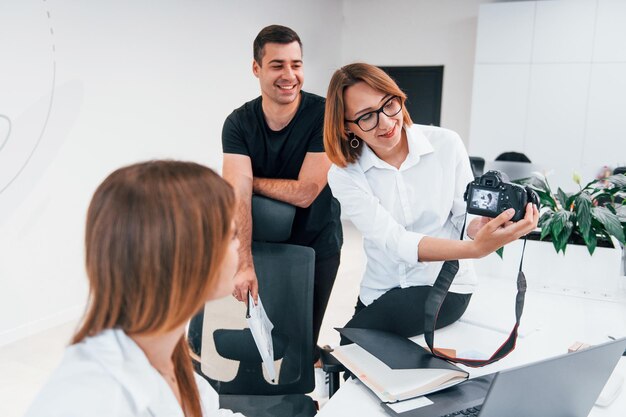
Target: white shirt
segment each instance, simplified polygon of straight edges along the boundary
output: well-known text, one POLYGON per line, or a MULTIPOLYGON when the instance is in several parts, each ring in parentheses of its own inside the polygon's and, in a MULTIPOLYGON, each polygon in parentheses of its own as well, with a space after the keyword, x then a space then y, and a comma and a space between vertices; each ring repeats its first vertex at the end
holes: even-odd
MULTIPOLYGON (((418 262, 418 244, 424 236, 452 239, 459 239, 466 211, 466 204, 463 197, 467 185, 473 178, 468 156, 460 137, 452 131, 432 126, 413 125, 406 129, 409 150, 407 158, 398 169, 378 158, 364 142, 362 154, 358 161, 343 168, 332 165, 328 175, 328 182, 334 195, 341 203, 342 213, 346 215, 363 235, 367 263, 360 290, 360 299, 366 306, 390 289, 433 284, 442 266, 442 262, 418 262)), ((476 277, 470 260, 461 260, 459 270, 449 290, 458 293, 472 293, 476 285, 476 277)))
MULTIPOLYGON (((183 412, 173 392, 163 377, 152 367, 144 353, 133 340, 122 331, 113 329, 104 331, 93 337, 86 338, 83 342, 69 346, 66 350, 60 365, 54 372, 27 412, 26 417, 54 416, 65 417, 114 417, 138 416, 145 417, 184 417, 183 412)), ((195 375, 199 391, 204 416, 243 416, 239 413, 234 414, 229 410, 220 410, 218 395, 202 377, 195 375)))

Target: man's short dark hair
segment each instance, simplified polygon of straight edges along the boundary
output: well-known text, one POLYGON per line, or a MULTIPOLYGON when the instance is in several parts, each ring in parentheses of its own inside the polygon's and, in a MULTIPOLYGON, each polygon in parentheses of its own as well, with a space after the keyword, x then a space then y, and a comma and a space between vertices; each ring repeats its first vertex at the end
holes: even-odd
POLYGON ((262 29, 258 34, 253 43, 253 56, 255 61, 260 65, 264 54, 264 48, 265 44, 270 43, 289 44, 297 41, 301 49, 302 47, 302 43, 297 33, 290 28, 279 25, 271 25, 262 29))

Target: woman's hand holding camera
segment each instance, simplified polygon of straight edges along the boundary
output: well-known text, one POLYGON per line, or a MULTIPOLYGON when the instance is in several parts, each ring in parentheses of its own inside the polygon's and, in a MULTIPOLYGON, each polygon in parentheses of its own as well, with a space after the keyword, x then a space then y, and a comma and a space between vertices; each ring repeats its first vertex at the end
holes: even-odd
POLYGON ((538 208, 533 203, 528 203, 526 207, 524 218, 516 222, 509 221, 515 214, 515 209, 512 208, 505 211, 493 219, 485 218, 477 218, 472 221, 468 228, 468 235, 474 239, 472 243, 475 253, 474 257, 479 258, 483 257, 493 252, 507 244, 529 233, 537 227, 539 216, 538 208))

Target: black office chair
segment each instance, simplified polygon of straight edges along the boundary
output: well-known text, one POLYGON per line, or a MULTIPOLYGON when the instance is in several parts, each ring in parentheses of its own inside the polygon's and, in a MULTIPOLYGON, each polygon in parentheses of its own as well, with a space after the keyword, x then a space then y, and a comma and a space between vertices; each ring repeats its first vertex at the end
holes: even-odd
MULTIPOLYGON (((317 409, 312 399, 304 394, 312 392, 314 385, 312 326, 313 285, 315 252, 311 248, 274 242, 284 241, 289 237, 296 208, 287 204, 254 195, 252 202, 253 226, 253 259, 259 284, 259 293, 268 316, 274 326, 272 333, 275 361, 280 361, 277 384, 270 383, 263 374, 262 361, 248 328, 221 328, 219 323, 209 323, 214 330, 212 336, 213 342, 202 347, 203 312, 192 319, 188 332, 190 346, 198 354, 207 355, 213 360, 217 357, 224 358, 228 363, 237 365, 235 376, 224 378, 204 373, 199 362, 194 363, 196 371, 207 379, 220 395, 220 406, 242 413, 248 417, 283 416, 311 416, 317 413, 317 409)), ((218 311, 214 314, 207 310, 207 315, 212 321, 225 313, 218 311)), ((212 308, 210 304, 205 309, 212 308)))
POLYGON ((516 152, 510 151, 512 152, 506 152, 502 153, 495 158, 495 161, 499 161, 520 162, 530 163, 532 162, 524 153, 516 152))
POLYGON ((485 159, 481 157, 472 156, 469 156, 471 168, 473 173, 474 177, 481 177, 484 171, 485 161, 485 159))

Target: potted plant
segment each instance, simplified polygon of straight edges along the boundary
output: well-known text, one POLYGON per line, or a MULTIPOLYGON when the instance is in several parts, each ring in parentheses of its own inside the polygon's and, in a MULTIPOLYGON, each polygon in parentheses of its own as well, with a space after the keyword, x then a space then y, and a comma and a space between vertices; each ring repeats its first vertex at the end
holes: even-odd
POLYGON ((538 239, 551 241, 556 251, 565 253, 568 244, 583 244, 587 247, 589 254, 593 254, 597 247, 613 247, 611 236, 624 245, 626 241, 626 207, 624 199, 626 195, 626 175, 622 174, 613 175, 603 179, 598 179, 590 182, 583 187, 580 183, 580 177, 575 174, 574 181, 579 185, 579 191, 571 194, 566 193, 559 187, 556 193, 553 192, 546 177, 536 172, 532 177, 516 181, 521 184, 529 186, 539 194, 541 214, 538 225, 541 230, 538 239))
POLYGON ((525 251, 523 268, 530 288, 540 291, 557 294, 564 294, 618 302, 626 302, 626 282, 621 275, 622 251, 618 242, 624 245, 626 232, 626 175, 615 175, 580 186, 579 178, 575 176, 575 181, 579 186, 577 192, 569 194, 559 188, 554 192, 544 175, 536 172, 532 177, 516 181, 535 190, 540 198, 540 231, 530 233, 527 244, 520 240, 508 244, 505 257, 494 254, 473 262, 479 276, 503 277, 505 282, 514 281, 524 247, 525 251))

